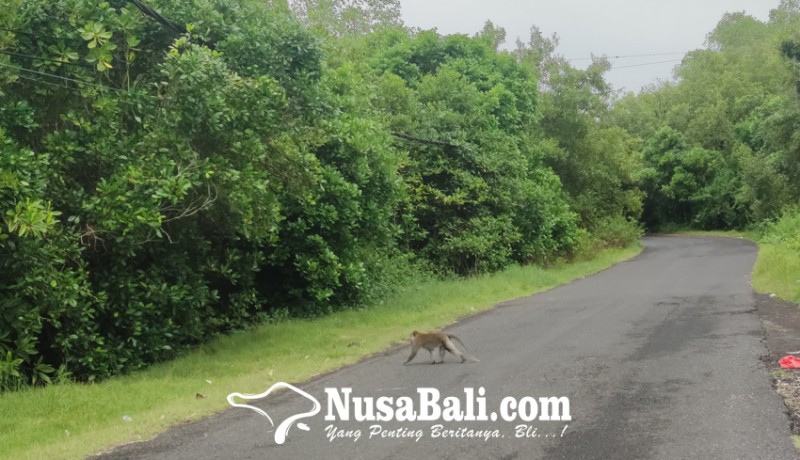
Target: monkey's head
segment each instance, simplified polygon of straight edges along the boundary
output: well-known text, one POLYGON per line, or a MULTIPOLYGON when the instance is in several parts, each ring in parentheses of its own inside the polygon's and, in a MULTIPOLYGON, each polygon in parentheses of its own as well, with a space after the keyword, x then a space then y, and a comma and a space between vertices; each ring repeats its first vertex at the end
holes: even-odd
POLYGON ((411 336, 412 338, 416 337, 419 333, 419 332, 415 330, 415 331, 412 332, 411 336))

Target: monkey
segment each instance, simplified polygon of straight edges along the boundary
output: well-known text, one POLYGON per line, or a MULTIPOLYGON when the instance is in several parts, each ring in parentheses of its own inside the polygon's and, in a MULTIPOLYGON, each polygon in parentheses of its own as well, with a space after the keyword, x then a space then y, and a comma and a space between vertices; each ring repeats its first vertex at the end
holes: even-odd
POLYGON ((468 360, 479 362, 476 358, 464 354, 455 347, 451 339, 458 341, 461 346, 466 350, 466 347, 460 339, 454 335, 440 332, 421 333, 417 331, 413 331, 411 335, 411 352, 409 357, 404 363, 406 366, 415 356, 420 348, 424 348, 429 351, 431 358, 430 364, 436 364, 436 360, 434 356, 434 351, 438 346, 439 350, 439 362, 443 362, 445 351, 448 351, 460 359, 462 364, 468 360))

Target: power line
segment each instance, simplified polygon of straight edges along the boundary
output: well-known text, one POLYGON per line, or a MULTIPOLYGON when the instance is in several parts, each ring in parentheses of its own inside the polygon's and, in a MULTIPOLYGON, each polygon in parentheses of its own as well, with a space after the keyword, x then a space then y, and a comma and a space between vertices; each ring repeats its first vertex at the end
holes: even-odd
MULTIPOLYGON (((132 3, 144 14, 159 22, 164 27, 180 34, 189 34, 188 30, 183 26, 165 17, 158 12, 143 3, 139 0, 128 0, 128 2, 132 3)), ((215 49, 215 44, 210 41, 206 41, 198 37, 193 37, 194 40, 206 47, 213 50, 215 49)))
POLYGON ((70 86, 63 86, 60 84, 40 79, 30 76, 23 74, 19 74, 18 77, 26 80, 39 83, 50 86, 56 87, 62 89, 80 90, 79 88, 70 86))
MULTIPOLYGON (((26 75, 22 73, 18 75, 19 78, 33 82, 45 85, 50 86, 64 90, 69 90, 80 94, 80 88, 75 86, 63 85, 31 76, 26 75)), ((151 97, 150 95, 144 94, 140 95, 147 97, 151 97)), ((106 87, 110 89, 115 89, 110 87, 106 87)))
POLYGON ((31 32, 30 32, 17 29, 12 29, 1 27, 0 26, 0 31, 4 31, 9 32, 16 34, 20 34, 32 36, 36 36, 39 35, 31 32))
POLYGON ((10 68, 18 71, 27 72, 34 74, 67 81, 76 83, 80 83, 115 90, 122 91, 105 85, 96 83, 53 74, 48 73, 26 68, 19 66, 4 63, 0 62, 0 66, 10 68))
POLYGON ((678 62, 684 59, 670 59, 672 60, 667 60, 644 63, 622 66, 612 66, 611 69, 612 70, 622 69, 629 68, 645 66, 654 65, 673 62, 678 62))
MULTIPOLYGON (((48 73, 13 65, 0 62, 0 67, 4 67, 23 72, 61 80, 101 88, 126 94, 133 94, 129 91, 93 82, 48 73)), ((148 94, 141 93, 137 93, 138 95, 146 97, 155 97, 148 94)), ((31 77, 26 79, 31 80, 31 77)))
POLYGON ((0 50, 0 54, 8 55, 10 56, 21 57, 51 62, 57 63, 65 65, 71 65, 89 68, 93 68, 94 66, 88 64, 84 64, 79 62, 71 62, 31 55, 2 50, 0 50))
POLYGON ((661 56, 680 55, 685 55, 687 52, 672 52, 668 53, 658 53, 644 54, 630 55, 600 56, 580 58, 565 59, 569 62, 573 61, 586 60, 603 59, 603 58, 611 60, 614 59, 626 59, 630 58, 651 57, 661 56))

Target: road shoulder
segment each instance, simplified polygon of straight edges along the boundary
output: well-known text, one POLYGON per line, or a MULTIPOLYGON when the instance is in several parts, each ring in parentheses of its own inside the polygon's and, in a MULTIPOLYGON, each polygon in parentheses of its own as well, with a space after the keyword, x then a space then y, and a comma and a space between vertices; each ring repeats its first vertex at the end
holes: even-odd
POLYGON ((789 352, 800 351, 800 306, 796 304, 765 294, 755 294, 756 307, 763 326, 764 338, 768 353, 763 359, 773 378, 773 386, 784 400, 790 419, 792 434, 796 436, 794 445, 798 446, 798 436, 800 436, 800 370, 781 369, 777 361, 789 352))

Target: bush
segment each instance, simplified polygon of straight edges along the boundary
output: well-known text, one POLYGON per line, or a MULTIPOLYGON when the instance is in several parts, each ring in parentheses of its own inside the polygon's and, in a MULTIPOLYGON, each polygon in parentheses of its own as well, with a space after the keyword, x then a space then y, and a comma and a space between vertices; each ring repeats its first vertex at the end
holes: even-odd
POLYGON ((761 226, 761 240, 766 243, 778 245, 791 250, 800 251, 800 207, 791 207, 784 210, 780 218, 766 221, 761 226))
MULTIPOLYGON (((538 91, 536 77, 509 53, 497 51, 492 37, 440 36, 434 31, 411 34, 405 29, 386 30, 349 42, 355 46, 325 63, 321 43, 284 11, 257 0, 237 2, 164 0, 158 3, 160 13, 188 26, 184 35, 163 28, 129 3, 76 0, 31 0, 10 11, 8 28, 37 33, 0 34, 1 45, 16 51, 0 76, 0 323, 0 391, 72 377, 90 382, 162 361, 214 335, 267 320, 318 315, 379 300, 419 271, 466 274, 498 270, 515 262, 547 262, 572 253, 584 237, 558 176, 541 160, 546 142, 536 135, 538 91)), ((624 222, 610 221, 600 228, 603 240, 628 240, 635 232, 624 222)))
POLYGON ((611 216, 602 219, 595 224, 591 229, 591 234, 601 248, 624 248, 637 241, 643 236, 643 230, 641 224, 621 216, 611 216))
POLYGON ((181 2, 161 2, 159 8, 166 16, 204 25, 181 37, 168 33, 133 7, 70 0, 25 2, 11 17, 14 30, 37 30, 41 34, 17 34, 10 44, 22 55, 37 57, 45 49, 42 61, 19 57, 13 65, 28 68, 54 62, 48 53, 58 52, 69 64, 41 68, 86 85, 51 85, 11 74, 0 95, 0 120, 8 130, 0 130, 0 215, 5 225, 0 234, 0 312, 0 390, 45 382, 59 368, 81 380, 96 380, 161 361, 213 335, 279 315, 305 316, 362 304, 385 290, 401 268, 384 268, 389 261, 403 261, 394 248, 396 206, 402 185, 397 173, 398 158, 388 133, 361 108, 370 105, 356 87, 336 83, 349 81, 349 75, 332 73, 323 81, 320 43, 291 17, 255 1, 239 3, 235 9, 211 1, 203 8, 188 8, 181 2))

